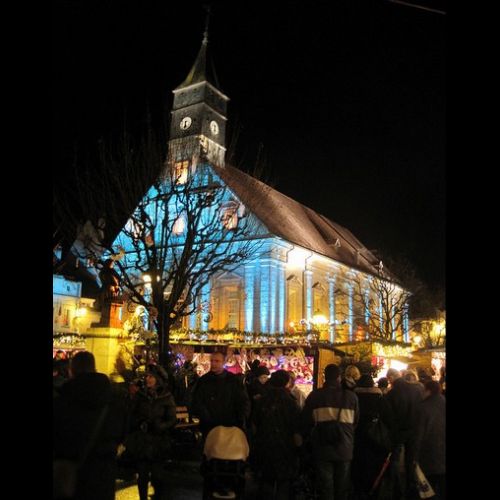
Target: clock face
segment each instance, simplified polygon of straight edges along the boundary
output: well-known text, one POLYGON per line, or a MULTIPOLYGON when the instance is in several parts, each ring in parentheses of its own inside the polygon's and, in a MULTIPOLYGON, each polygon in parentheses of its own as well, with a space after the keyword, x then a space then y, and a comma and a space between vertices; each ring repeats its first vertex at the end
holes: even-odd
POLYGON ((210 129, 213 135, 218 135, 219 131, 219 127, 216 121, 212 120, 210 123, 210 129))
POLYGON ((190 127, 192 123, 192 119, 188 116, 182 119, 180 123, 180 127, 182 130, 186 130, 190 127))

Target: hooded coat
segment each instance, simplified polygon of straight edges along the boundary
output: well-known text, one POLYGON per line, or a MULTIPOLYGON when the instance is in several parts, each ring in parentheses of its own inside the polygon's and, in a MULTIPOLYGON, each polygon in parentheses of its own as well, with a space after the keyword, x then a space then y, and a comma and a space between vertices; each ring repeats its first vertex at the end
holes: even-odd
POLYGON ((138 393, 132 412, 130 433, 125 442, 127 458, 132 461, 147 461, 162 462, 170 457, 172 444, 169 430, 176 424, 176 406, 173 396, 161 382, 153 389, 146 389, 138 393))

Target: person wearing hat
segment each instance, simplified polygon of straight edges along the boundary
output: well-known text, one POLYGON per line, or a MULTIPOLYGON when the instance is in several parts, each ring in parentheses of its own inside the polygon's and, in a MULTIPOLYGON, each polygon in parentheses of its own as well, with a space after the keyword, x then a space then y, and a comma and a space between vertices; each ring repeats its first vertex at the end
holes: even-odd
POLYGON ((146 368, 145 381, 145 387, 136 394, 136 401, 131 418, 131 432, 125 442, 125 447, 129 454, 129 459, 134 459, 138 476, 137 482, 140 500, 148 500, 148 487, 151 480, 155 493, 155 499, 162 500, 167 498, 165 479, 165 465, 170 455, 171 446, 169 432, 176 422, 176 405, 173 397, 167 387, 167 375, 164 369, 157 365, 150 365, 146 368))
POLYGON ((248 387, 248 393, 253 406, 255 401, 261 398, 265 394, 267 387, 267 383, 270 377, 270 372, 268 368, 264 366, 260 366, 255 369, 255 377, 251 384, 248 387))

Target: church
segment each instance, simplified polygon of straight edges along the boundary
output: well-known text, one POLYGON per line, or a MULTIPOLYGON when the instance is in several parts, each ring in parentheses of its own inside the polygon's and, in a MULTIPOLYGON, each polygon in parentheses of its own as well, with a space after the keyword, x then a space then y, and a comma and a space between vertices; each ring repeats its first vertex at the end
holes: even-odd
MULTIPOLYGON (((216 185, 225 192, 218 200, 217 219, 221 232, 212 230, 212 238, 222 240, 226 252, 236 251, 235 235, 239 229, 240 241, 254 245, 239 262, 218 270, 212 267, 202 285, 191 290, 193 307, 176 325, 181 340, 189 338, 190 332, 227 335, 248 334, 259 335, 266 341, 316 332, 319 340, 333 344, 354 342, 370 339, 370 324, 390 322, 391 334, 389 340, 409 342, 407 306, 399 307, 390 318, 384 317, 388 302, 374 286, 374 282, 391 282, 393 297, 403 297, 405 292, 379 259, 374 255, 347 229, 271 187, 225 162, 228 97, 221 91, 207 55, 208 37, 206 31, 199 52, 187 77, 173 92, 169 142, 165 173, 142 200, 142 221, 160 217, 157 200, 162 196, 161 189, 170 190, 170 197, 163 214, 163 221, 147 236, 151 242, 166 241, 170 246, 201 245, 188 240, 187 229, 192 222, 189 210, 181 195, 171 193, 182 188, 207 192, 207 185, 216 185), (159 234, 164 229, 165 221, 169 221, 169 237, 159 234)), ((136 236, 141 230, 138 220, 132 217, 112 244, 124 255, 122 263, 142 271, 147 270, 145 250, 138 250, 136 236)), ((213 208, 205 208, 213 216, 213 208)))

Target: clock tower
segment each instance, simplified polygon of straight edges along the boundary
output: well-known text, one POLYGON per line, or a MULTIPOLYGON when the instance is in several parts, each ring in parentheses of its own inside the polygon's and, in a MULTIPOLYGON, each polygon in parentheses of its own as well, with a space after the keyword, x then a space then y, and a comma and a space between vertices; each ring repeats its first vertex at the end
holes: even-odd
POLYGON ((207 56, 208 32, 206 27, 200 50, 192 68, 186 78, 173 92, 174 96, 171 117, 169 148, 169 159, 176 164, 189 162, 191 169, 195 168, 196 164, 201 161, 207 161, 212 164, 224 167, 225 147, 226 117, 228 97, 219 90, 216 76, 211 61, 207 56))

